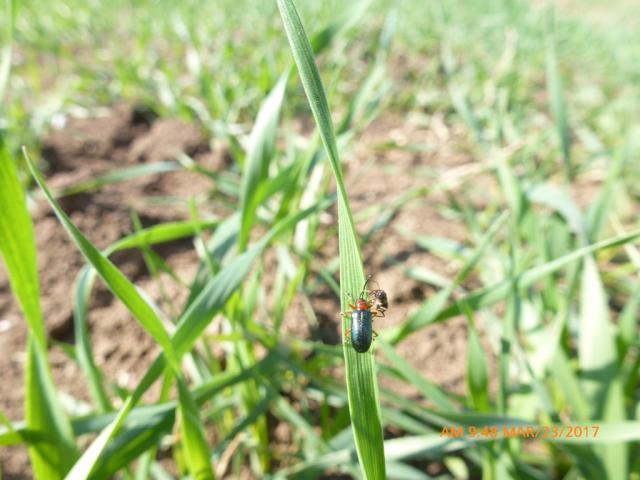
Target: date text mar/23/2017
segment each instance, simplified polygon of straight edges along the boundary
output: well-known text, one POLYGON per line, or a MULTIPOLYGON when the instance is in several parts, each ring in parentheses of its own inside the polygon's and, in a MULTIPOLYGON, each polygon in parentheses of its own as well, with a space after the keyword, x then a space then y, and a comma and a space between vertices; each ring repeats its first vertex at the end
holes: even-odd
POLYGON ((582 438, 597 438, 600 429, 599 425, 527 425, 520 424, 516 425, 484 426, 462 425, 453 425, 443 426, 440 433, 440 437, 455 438, 461 438, 465 437, 476 438, 512 438, 537 439, 582 438))

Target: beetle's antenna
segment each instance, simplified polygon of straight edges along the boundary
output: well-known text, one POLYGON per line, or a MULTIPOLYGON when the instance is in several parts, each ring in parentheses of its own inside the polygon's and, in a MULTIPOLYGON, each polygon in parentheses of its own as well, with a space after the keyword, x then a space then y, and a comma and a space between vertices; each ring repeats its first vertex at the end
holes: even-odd
POLYGON ((361 294, 359 298, 363 298, 364 300, 364 294, 366 290, 366 287, 372 277, 372 274, 369 274, 363 286, 363 288, 361 294))

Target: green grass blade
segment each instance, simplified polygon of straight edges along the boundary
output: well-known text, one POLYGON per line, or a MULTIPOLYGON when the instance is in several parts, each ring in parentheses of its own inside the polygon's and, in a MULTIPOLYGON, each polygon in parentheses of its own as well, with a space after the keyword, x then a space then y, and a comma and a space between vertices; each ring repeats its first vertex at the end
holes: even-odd
POLYGON ((11 287, 21 307, 29 327, 25 385, 25 415, 29 430, 42 437, 29 448, 34 476, 39 479, 52 479, 61 478, 71 466, 77 454, 70 423, 59 402, 48 365, 45 332, 40 305, 40 294, 36 257, 36 250, 32 223, 27 211, 24 194, 13 160, 7 152, 3 139, 0 135, 0 231, 0 249, 8 274, 11 287))
POLYGON ((241 225, 239 247, 242 252, 245 248, 249 240, 250 229, 254 222, 256 209, 261 199, 261 193, 259 189, 264 186, 264 181, 268 176, 270 163, 275 153, 275 147, 278 121, 283 100, 287 81, 289 74, 289 69, 287 69, 264 101, 258 113, 257 118, 249 139, 249 143, 244 168, 241 190, 241 225))
POLYGON ((206 441, 202 422, 201 422, 198 408, 190 392, 182 379, 177 379, 179 394, 179 404, 178 411, 181 424, 181 428, 183 443, 183 448, 190 474, 196 479, 208 480, 214 478, 209 451, 206 441))
POLYGON ((51 376, 45 352, 41 350, 39 344, 31 337, 28 342, 25 388, 25 413, 27 425, 32 433, 36 432, 43 437, 30 446, 29 451, 34 477, 38 479, 60 479, 70 468, 78 454, 74 441, 70 423, 59 402, 51 376))
POLYGON ((17 172, 16 167, 6 148, 3 139, 0 135, 0 212, 0 250, 9 275, 12 290, 22 309, 30 331, 42 350, 46 351, 47 343, 40 305, 40 295, 33 228, 26 206, 24 193, 17 172))
POLYGON ((465 308, 468 320, 468 336, 467 359, 467 379, 468 397, 471 401, 472 405, 476 411, 485 412, 490 410, 489 393, 489 376, 486 355, 481 343, 480 338, 473 320, 473 312, 465 308))
MULTIPOLYGON (((76 350, 78 361, 89 382, 89 390, 99 412, 106 412, 112 409, 103 385, 100 371, 95 364, 90 341, 87 316, 89 296, 95 282, 96 271, 88 266, 80 272, 76 281, 74 293, 74 329, 76 341, 76 350)), ((104 254, 108 256, 117 251, 173 241, 194 235, 201 230, 210 229, 216 226, 219 222, 210 220, 171 222, 150 227, 133 233, 117 241, 104 250, 104 254)))
MULTIPOLYGON (((243 282, 252 267, 254 261, 264 250, 271 241, 283 232, 288 231, 301 220, 314 213, 325 209, 331 202, 324 201, 314 206, 285 218, 271 229, 269 233, 256 245, 235 259, 226 266, 212 279, 205 286, 183 315, 172 338, 176 350, 181 355, 190 350, 194 343, 211 320, 222 308, 243 282)), ((162 374, 165 368, 165 357, 161 353, 155 360, 133 392, 131 402, 134 406, 143 395, 162 374)), ((118 460, 108 460, 109 465, 119 465, 118 460)), ((15 436, 7 435, 7 439, 15 439, 15 436)), ((97 470, 102 471, 108 467, 101 467, 97 470)), ((0 434, 0 444, 4 440, 0 434)))
POLYGON ((1 30, 0 46, 1 44, 0 59, 0 101, 4 103, 4 98, 10 75, 12 54, 13 28, 15 16, 16 4, 15 0, 4 0, 4 9, 2 21, 5 25, 0 25, 1 30))
POLYGON ((559 71, 556 50, 555 27, 555 21, 553 7, 550 7, 548 15, 547 37, 546 48, 546 74, 547 88, 550 100, 550 105, 556 129, 560 142, 565 173, 566 180, 570 182, 573 176, 573 168, 571 162, 571 138, 563 84, 559 71))
POLYGON ((107 185, 118 183, 149 175, 183 170, 183 168, 178 162, 159 162, 133 166, 112 171, 105 174, 97 176, 85 182, 79 183, 59 191, 52 192, 56 198, 85 192, 98 189, 107 185))
POLYGON ((123 423, 132 407, 132 398, 129 397, 114 420, 99 434, 82 456, 75 464, 67 476, 66 480, 79 480, 89 478, 93 471, 100 456, 123 423))
MULTIPOLYGON (((523 289, 529 287, 535 282, 573 262, 597 251, 626 244, 640 238, 640 228, 630 232, 601 241, 575 250, 561 257, 530 269, 520 274, 517 280, 518 287, 523 289)), ((464 296, 457 302, 444 309, 433 318, 428 317, 426 322, 424 318, 418 318, 417 325, 423 327, 429 324, 441 322, 463 313, 461 304, 466 303, 474 310, 491 306, 507 297, 512 291, 513 279, 508 279, 487 287, 476 290, 464 296)))
POLYGON ((104 253, 109 256, 114 252, 132 248, 138 248, 143 246, 169 242, 192 236, 202 230, 208 230, 216 227, 220 222, 216 220, 204 220, 192 221, 170 222, 161 224, 137 231, 117 241, 106 249, 104 253))
MULTIPOLYGON (((591 408, 591 418, 618 421, 625 419, 625 409, 620 376, 618 374, 618 362, 614 328, 609 316, 607 299, 594 258, 587 257, 584 262, 581 283, 580 323, 578 343, 579 364, 584 376, 583 389, 588 397, 591 408)), ((604 447, 599 451, 609 478, 627 478, 627 446, 623 444, 615 444, 604 447)))
POLYGON ((102 375, 95 362, 93 354, 89 332, 87 315, 90 296, 95 278, 95 270, 85 267, 78 275, 74 291, 74 304, 73 308, 74 322, 74 329, 76 344, 76 355, 80 366, 89 381, 89 390, 95 405, 101 413, 113 410, 102 381, 102 375))
POLYGON ((96 270, 100 276, 110 289, 125 305, 142 326, 162 348, 173 368, 179 372, 179 363, 169 336, 157 314, 132 283, 119 271, 116 266, 94 246, 74 225, 53 197, 40 173, 34 165, 25 150, 24 154, 28 165, 34 178, 40 187, 56 215, 87 260, 96 270))
POLYGON ((436 385, 425 379, 423 375, 400 356, 396 352, 388 342, 380 338, 378 341, 378 345, 386 357, 396 369, 401 374, 419 390, 426 399, 434 403, 440 409, 446 411, 451 411, 456 409, 455 405, 443 391, 436 385))
POLYGON ((608 215, 612 210, 613 197, 616 191, 620 186, 619 182, 625 165, 630 155, 630 148, 627 142, 620 150, 616 152, 613 160, 608 168, 607 178, 604 184, 601 188, 597 198, 589 208, 586 217, 589 237, 593 242, 597 239, 604 225, 608 215))
POLYGON ((254 260, 259 257, 272 240, 284 232, 289 230, 301 220, 314 213, 325 209, 331 203, 325 200, 307 209, 296 212, 278 223, 255 245, 239 256, 218 272, 216 276, 209 280, 181 317, 179 321, 173 339, 176 351, 181 355, 188 351, 216 313, 222 309, 230 297, 240 286, 252 268, 254 260))
MULTIPOLYGON (((504 212, 494 220, 483 237, 479 242, 478 245, 468 257, 465 263, 452 282, 424 303, 419 310, 408 318, 402 327, 391 333, 392 343, 397 343, 412 333, 435 320, 439 318, 445 310, 443 310, 448 299, 458 287, 468 276, 480 261, 490 244, 502 225, 506 220, 509 214, 508 212, 504 212)), ((454 306, 459 308, 459 304, 454 306)))
MULTIPOLYGON (((364 273, 355 228, 342 173, 331 116, 324 88, 317 69, 310 44, 293 2, 289 0, 278 0, 278 5, 285 29, 301 80, 335 177, 338 193, 338 198, 341 305, 344 312, 348 306, 348 294, 356 296, 364 283, 364 273)), ((358 457, 365 476, 369 479, 385 478, 384 450, 379 400, 374 361, 372 353, 358 354, 348 344, 344 347, 349 407, 358 457)), ((350 326, 348 317, 343 323, 343 339, 346 339, 346 331, 350 326)))

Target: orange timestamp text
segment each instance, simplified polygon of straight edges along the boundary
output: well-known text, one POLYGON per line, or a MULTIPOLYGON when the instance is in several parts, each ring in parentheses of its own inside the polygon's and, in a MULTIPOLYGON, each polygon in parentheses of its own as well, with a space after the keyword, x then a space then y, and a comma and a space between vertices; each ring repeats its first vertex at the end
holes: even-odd
POLYGON ((482 426, 466 425, 447 425, 443 426, 440 432, 440 437, 455 438, 461 438, 465 437, 474 438, 500 439, 507 438, 538 439, 590 438, 597 438, 600 430, 600 425, 549 425, 503 424, 501 425, 482 426))

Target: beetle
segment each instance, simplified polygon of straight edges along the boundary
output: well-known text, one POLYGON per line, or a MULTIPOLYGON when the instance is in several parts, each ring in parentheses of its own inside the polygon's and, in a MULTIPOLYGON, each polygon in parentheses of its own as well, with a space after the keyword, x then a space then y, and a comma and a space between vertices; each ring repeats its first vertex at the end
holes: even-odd
POLYGON ((383 292, 384 303, 387 305, 385 292, 381 290, 376 290, 369 293, 365 296, 367 292, 366 287, 372 275, 369 275, 366 280, 361 293, 354 304, 348 304, 353 309, 343 315, 351 315, 351 328, 347 333, 350 337, 353 348, 359 353, 364 353, 368 351, 371 345, 373 338, 378 334, 373 331, 372 322, 374 317, 382 317, 386 309, 381 302, 382 311, 374 307, 378 302, 378 296, 375 296, 373 292, 383 292), (374 296, 374 304, 367 299, 374 296))

